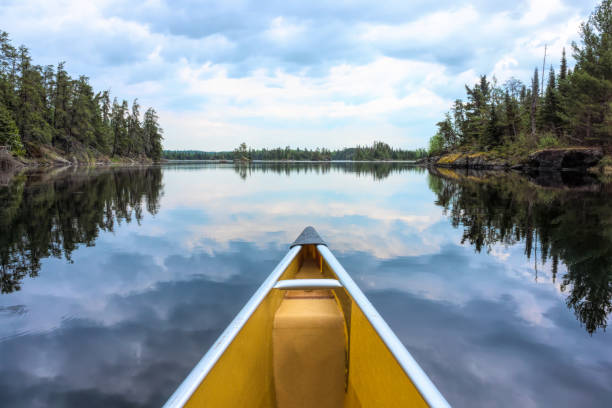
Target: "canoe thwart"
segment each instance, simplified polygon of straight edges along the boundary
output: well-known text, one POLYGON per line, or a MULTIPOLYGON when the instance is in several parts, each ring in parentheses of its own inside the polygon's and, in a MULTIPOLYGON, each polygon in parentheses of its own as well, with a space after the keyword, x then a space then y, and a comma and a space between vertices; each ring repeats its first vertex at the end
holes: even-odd
POLYGON ((297 238, 289 247, 292 248, 299 245, 306 245, 310 244, 317 245, 323 245, 328 246, 323 240, 315 229, 311 226, 307 226, 297 238))
POLYGON ((286 280, 281 280, 276 283, 274 287, 275 289, 286 290, 307 290, 326 289, 330 289, 341 288, 342 284, 338 280, 334 279, 288 279, 286 280))

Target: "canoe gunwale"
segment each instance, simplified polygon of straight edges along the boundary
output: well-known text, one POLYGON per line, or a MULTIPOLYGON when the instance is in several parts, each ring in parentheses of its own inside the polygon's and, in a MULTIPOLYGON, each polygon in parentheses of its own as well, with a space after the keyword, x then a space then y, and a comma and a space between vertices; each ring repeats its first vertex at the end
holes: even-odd
POLYGON ((163 408, 176 408, 183 407, 188 401, 210 371, 264 299, 273 288, 278 280, 298 254, 302 247, 298 245, 292 248, 288 252, 232 321, 176 390, 163 406, 163 408))
POLYGON ((378 312, 329 249, 324 245, 317 245, 317 249, 329 267, 336 275, 339 281, 355 302, 397 361, 429 406, 435 408, 451 408, 449 404, 426 374, 378 312))
MULTIPOLYGON (((369 322, 400 366, 429 406, 435 408, 451 408, 449 404, 423 370, 353 280, 326 245, 322 244, 314 244, 329 268, 333 271, 337 279, 311 279, 307 283, 311 286, 329 286, 336 289, 343 288, 347 292, 369 322)), ((302 245, 298 244, 291 248, 215 342, 196 365, 163 406, 163 408, 177 408, 182 407, 186 404, 265 298, 275 287, 278 283, 280 278, 302 249, 302 245)), ((276 290, 290 290, 304 288, 289 279, 286 283, 280 284, 276 290)))

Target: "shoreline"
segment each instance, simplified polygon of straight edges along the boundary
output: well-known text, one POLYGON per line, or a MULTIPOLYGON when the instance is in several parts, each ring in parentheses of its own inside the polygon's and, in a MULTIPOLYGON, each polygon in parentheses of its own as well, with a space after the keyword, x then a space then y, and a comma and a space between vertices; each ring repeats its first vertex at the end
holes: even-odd
POLYGON ((417 164, 417 160, 248 160, 250 161, 242 160, 212 159, 208 160, 204 159, 163 159, 162 163, 214 163, 237 164, 266 163, 312 163, 316 164, 335 163, 396 163, 417 164))
POLYGON ((458 169, 485 170, 508 171, 513 170, 525 174, 542 171, 549 172, 556 172, 569 171, 587 173, 598 175, 605 175, 612 174, 612 163, 610 163, 610 156, 606 156, 601 148, 576 146, 574 147, 539 149, 522 158, 508 158, 494 152, 464 152, 458 151, 450 152, 437 156, 432 156, 418 160, 417 164, 424 167, 458 169))
POLYGON ((151 164, 155 163, 152 159, 143 157, 138 158, 122 157, 116 157, 110 158, 100 154, 89 154, 86 152, 81 152, 70 154, 63 154, 55 150, 47 149, 45 150, 39 149, 37 157, 16 157, 6 150, 0 150, 0 172, 22 169, 33 169, 38 168, 42 169, 49 168, 57 168, 74 166, 77 167, 91 167, 121 165, 130 165, 151 164))

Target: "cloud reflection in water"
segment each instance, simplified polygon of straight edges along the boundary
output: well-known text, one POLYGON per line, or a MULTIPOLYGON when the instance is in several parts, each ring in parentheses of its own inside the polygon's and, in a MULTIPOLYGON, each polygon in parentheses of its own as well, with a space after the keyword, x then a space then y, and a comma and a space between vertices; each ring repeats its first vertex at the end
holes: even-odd
MULTIPOLYGON (((314 224, 335 253, 453 406, 605 406, 612 397, 612 361, 609 336, 601 330, 589 336, 564 304, 566 296, 553 281, 549 264, 539 268, 539 280, 535 282, 533 262, 525 256, 523 243, 507 246, 495 243, 489 252, 476 253, 470 243, 461 244, 462 230, 451 225, 430 188, 426 173, 399 166, 382 178, 333 166, 327 172, 304 169, 297 174, 254 169, 244 178, 230 166, 192 166, 189 170, 176 167, 163 169, 163 191, 154 213, 143 211, 139 223, 123 223, 108 231, 99 231, 93 246, 78 246, 71 252, 72 264, 57 258, 43 258, 37 278, 24 278, 21 290, 0 296, 0 391, 7 406, 159 406, 172 392, 285 253, 288 245, 305 225, 314 224), (18 307, 21 313, 5 313, 18 307)), ((567 272, 561 263, 558 274, 567 272)))

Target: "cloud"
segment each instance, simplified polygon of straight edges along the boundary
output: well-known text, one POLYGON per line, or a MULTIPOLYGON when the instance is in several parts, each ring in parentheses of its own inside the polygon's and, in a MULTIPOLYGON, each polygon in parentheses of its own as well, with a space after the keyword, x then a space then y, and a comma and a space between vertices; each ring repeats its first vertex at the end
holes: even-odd
POLYGON ((382 139, 400 147, 424 147, 440 117, 454 99, 464 97, 463 83, 472 83, 479 74, 495 75, 501 84, 512 75, 526 82, 535 66, 541 66, 544 44, 548 45, 549 61, 558 65, 562 47, 577 38, 578 25, 595 5, 594 1, 567 2, 562 0, 513 2, 463 1, 459 2, 389 1, 383 6, 367 1, 344 2, 198 1, 145 0, 137 3, 115 0, 94 2, 29 0, 4 2, 0 7, 4 27, 18 43, 26 43, 39 64, 53 64, 66 59, 70 73, 88 75, 97 89, 111 88, 117 96, 131 100, 137 97, 144 106, 154 106, 160 113, 168 148, 230 149, 242 141, 261 146, 291 145, 312 147, 323 144, 336 147, 382 139))

